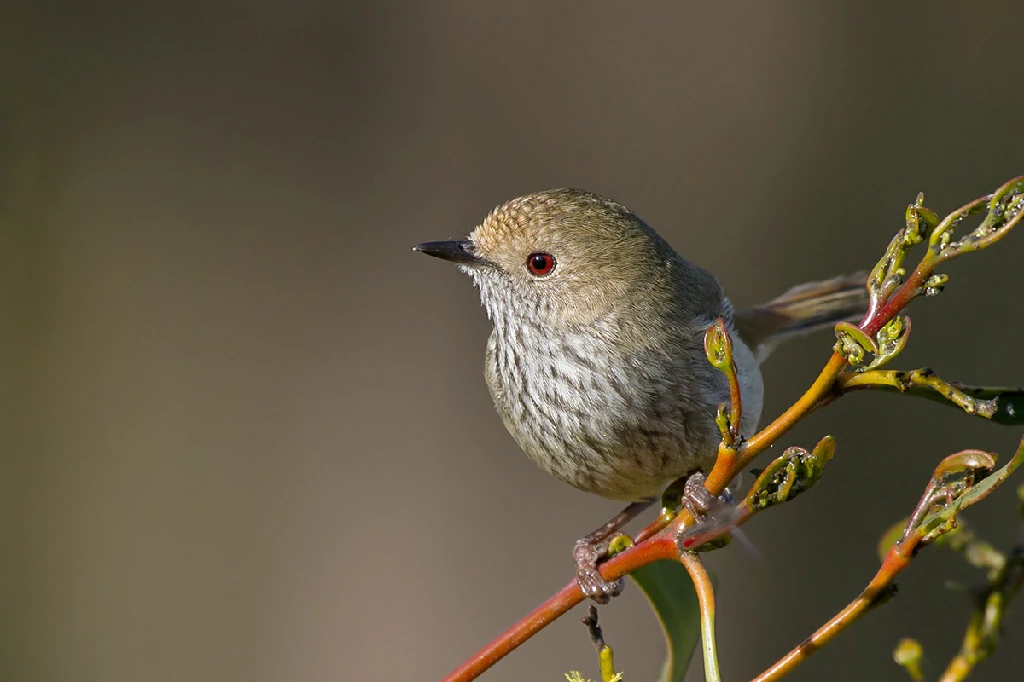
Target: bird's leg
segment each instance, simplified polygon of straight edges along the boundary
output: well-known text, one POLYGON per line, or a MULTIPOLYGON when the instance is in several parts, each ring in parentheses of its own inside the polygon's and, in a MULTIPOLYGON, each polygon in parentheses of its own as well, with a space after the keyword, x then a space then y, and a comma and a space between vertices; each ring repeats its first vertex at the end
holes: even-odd
POLYGON ((611 537, 627 523, 653 504, 655 499, 651 498, 631 503, 610 520, 591 533, 576 542, 573 551, 573 556, 577 569, 577 581, 585 597, 589 597, 599 604, 607 604, 611 596, 617 596, 623 589, 624 581, 620 579, 611 583, 605 581, 597 569, 597 564, 607 554, 611 537))

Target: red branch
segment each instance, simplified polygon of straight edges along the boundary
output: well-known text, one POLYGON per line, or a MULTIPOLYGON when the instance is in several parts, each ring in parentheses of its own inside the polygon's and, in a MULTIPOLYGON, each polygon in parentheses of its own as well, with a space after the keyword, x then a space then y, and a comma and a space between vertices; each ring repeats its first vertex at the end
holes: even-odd
MULTIPOLYGON (((476 678, 535 634, 582 601, 583 595, 575 579, 572 581, 449 674, 442 682, 466 682, 476 678)), ((674 537, 671 533, 661 533, 640 544, 633 546, 598 566, 602 576, 610 582, 630 573, 640 567, 660 559, 677 559, 679 554, 674 537)))

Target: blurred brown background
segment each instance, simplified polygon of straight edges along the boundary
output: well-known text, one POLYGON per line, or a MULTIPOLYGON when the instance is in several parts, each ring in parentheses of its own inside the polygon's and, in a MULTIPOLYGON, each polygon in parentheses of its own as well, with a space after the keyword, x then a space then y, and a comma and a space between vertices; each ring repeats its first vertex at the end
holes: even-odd
MULTIPOLYGON (((517 449, 492 409, 481 372, 488 325, 472 286, 454 268, 409 252, 412 244, 467 233, 493 205, 524 192, 555 186, 585 187, 631 205, 685 255, 717 273, 741 306, 775 294, 795 283, 873 265, 918 190, 945 212, 1023 172, 1020 2, 896 6, 843 3, 476 3, 296 3, 3 3, 0 13, 0 250, 3 455, 0 680, 436 680, 569 579, 571 542, 618 509, 546 478, 517 449)), ((747 526, 760 556, 736 547, 708 558, 720 579, 719 642, 725 677, 748 680, 856 595, 876 569, 875 543, 886 526, 910 510, 937 459, 967 445, 1009 454, 1021 434, 927 403, 858 394, 811 418, 785 440, 808 447, 826 432, 838 437, 838 454, 819 489, 747 526)), ((952 284, 941 298, 913 305, 914 339, 900 366, 930 365, 947 376, 974 382, 1024 383, 1019 352, 1022 234, 948 267, 952 284)), ((954 557, 936 549, 906 573, 899 597, 816 656, 793 680, 903 679, 889 655, 899 636, 920 638, 933 676, 957 647, 970 608, 967 593, 942 587, 950 579, 968 587, 979 577, 954 557)), ((576 612, 563 619, 489 673, 488 680, 558 680, 572 667, 596 676, 596 660, 576 612)), ((653 680, 662 662, 662 638, 638 590, 630 588, 601 617, 628 681, 653 680)), ((782 411, 812 379, 830 351, 827 335, 787 346, 766 366, 768 416, 782 411)), ((967 515, 993 541, 1006 546, 1017 531, 1009 488, 967 515)), ((1008 638, 977 679, 1019 680, 1024 622, 1018 609, 1009 620, 1008 638)))

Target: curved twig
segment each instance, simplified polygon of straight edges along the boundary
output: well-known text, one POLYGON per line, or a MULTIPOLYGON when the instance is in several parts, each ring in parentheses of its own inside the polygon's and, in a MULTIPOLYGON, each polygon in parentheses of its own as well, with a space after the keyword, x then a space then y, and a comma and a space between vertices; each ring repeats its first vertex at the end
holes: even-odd
POLYGON ((895 594, 895 579, 911 562, 921 548, 956 527, 956 515, 964 508, 981 500, 1010 475, 1024 460, 1024 440, 1022 440, 1014 457, 1000 470, 993 472, 994 455, 968 449, 944 458, 937 468, 906 525, 901 538, 888 550, 880 568, 865 590, 846 607, 809 637, 756 678, 753 682, 768 682, 780 679, 808 659, 811 655, 868 612, 885 603, 895 594))
MULTIPOLYGON (((474 655, 443 679, 443 682, 465 682, 473 680, 549 624, 584 600, 577 582, 574 578, 572 581, 474 655)), ((628 574, 639 567, 660 559, 677 559, 678 552, 674 538, 667 534, 659 534, 616 555, 599 566, 602 577, 611 582, 628 574)))
POLYGON ((714 590, 711 579, 698 554, 691 552, 681 552, 679 559, 686 568, 694 584, 701 615, 701 633, 704 669, 706 682, 720 682, 721 678, 719 671, 715 633, 715 607, 714 590))

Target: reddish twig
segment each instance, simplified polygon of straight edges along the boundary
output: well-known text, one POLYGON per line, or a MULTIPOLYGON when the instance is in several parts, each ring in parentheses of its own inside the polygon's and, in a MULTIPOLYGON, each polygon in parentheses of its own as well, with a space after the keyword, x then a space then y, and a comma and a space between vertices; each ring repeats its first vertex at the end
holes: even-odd
MULTIPOLYGON (((542 629, 582 601, 583 596, 575 579, 551 597, 444 678, 443 682, 466 682, 477 677, 542 629)), ((635 569, 660 559, 677 559, 678 551, 674 538, 671 534, 659 534, 616 555, 599 566, 602 577, 609 581, 613 581, 630 573, 635 569)))
POLYGON ((820 628, 811 636, 756 678, 753 682, 767 682, 779 679, 793 670, 817 650, 826 644, 856 620, 872 609, 884 603, 894 594, 894 582, 897 575, 909 565, 911 557, 902 555, 897 544, 891 549, 879 571, 868 586, 857 598, 820 628))
POLYGON ((976 450, 965 450, 946 457, 940 462, 905 527, 901 536, 888 551, 880 568, 865 590, 851 603, 817 630, 814 634, 757 677, 753 682, 768 682, 777 680, 790 672, 857 620, 895 595, 895 580, 923 547, 956 527, 956 515, 964 508, 981 500, 1010 475, 1024 460, 1024 440, 1022 440, 1014 457, 1000 471, 992 472, 996 459, 992 454, 976 450))

